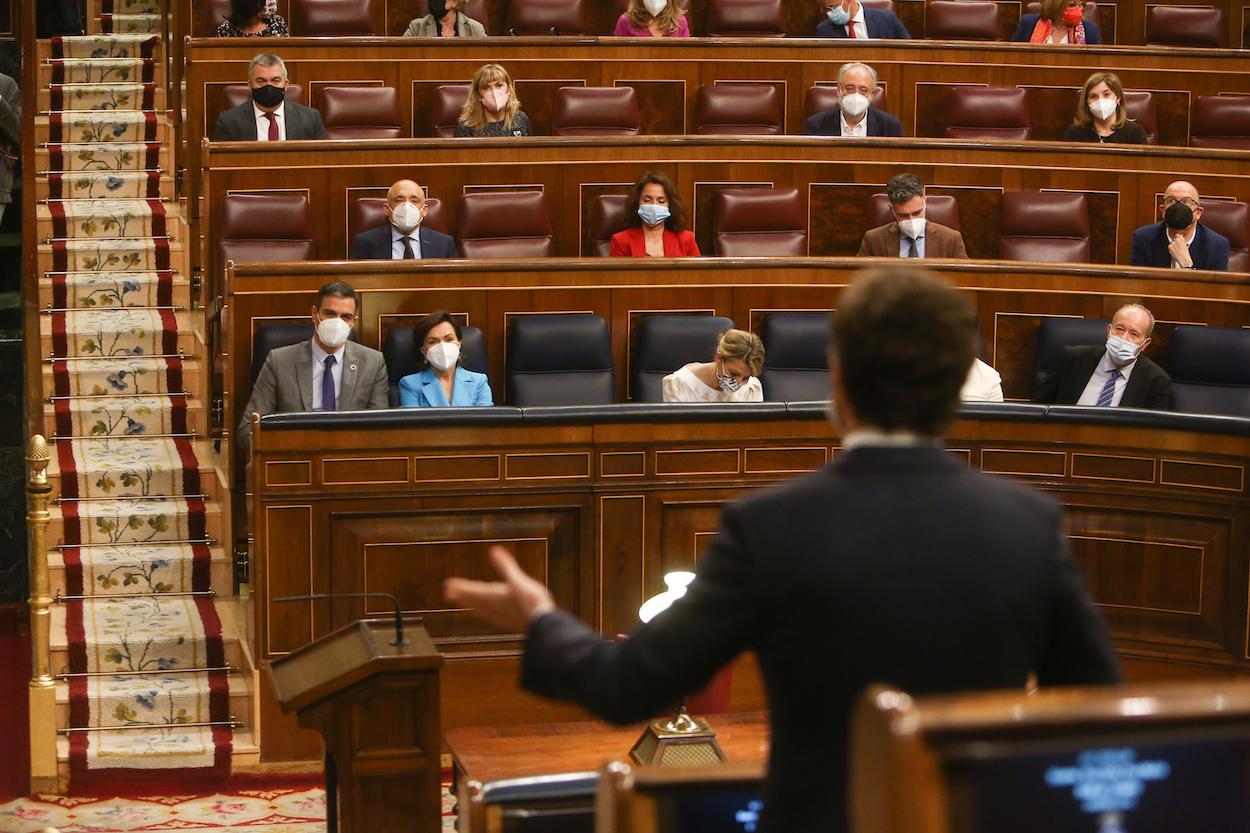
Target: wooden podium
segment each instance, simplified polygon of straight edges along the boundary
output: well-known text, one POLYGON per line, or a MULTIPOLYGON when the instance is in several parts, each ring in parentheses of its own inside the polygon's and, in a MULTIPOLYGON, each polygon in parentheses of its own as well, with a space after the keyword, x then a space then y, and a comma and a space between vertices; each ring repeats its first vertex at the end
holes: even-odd
POLYGON ((321 732, 325 746, 328 833, 434 833, 441 830, 439 672, 442 660, 418 617, 404 618, 404 634, 409 644, 394 646, 396 626, 393 618, 359 620, 269 663, 270 678, 282 710, 296 713, 300 725, 321 732))

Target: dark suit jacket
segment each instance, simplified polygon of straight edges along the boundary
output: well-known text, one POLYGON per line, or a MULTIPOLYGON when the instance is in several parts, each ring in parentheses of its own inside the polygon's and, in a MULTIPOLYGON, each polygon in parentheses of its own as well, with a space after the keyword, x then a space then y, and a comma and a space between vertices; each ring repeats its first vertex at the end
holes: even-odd
MULTIPOLYGON (((929 220, 926 224, 925 235, 926 244, 925 251, 925 258, 968 258, 960 232, 929 220)), ((899 230, 896 223, 892 222, 866 232, 857 256, 888 257, 898 257, 900 250, 899 230)))
MULTIPOLYGON (((878 39, 911 39, 910 35, 900 20, 891 12, 862 7, 869 38, 878 39)), ((826 18, 818 26, 816 32, 817 37, 834 38, 847 38, 846 26, 836 26, 826 18)))
POLYGON ((832 467, 752 496, 724 510, 719 531, 685 596, 622 642, 606 641, 568 613, 547 613, 531 622, 522 670, 522 685, 540 694, 572 700, 620 724, 649 718, 702 685, 740 651, 755 650, 771 703, 771 748, 763 830, 795 833, 845 831, 848 723, 856 698, 869 683, 885 682, 915 694, 1023 686, 1031 672, 1046 685, 1115 682, 1120 674, 1106 629, 1090 602, 1079 569, 1070 558, 1057 504, 1020 485, 972 471, 939 447, 860 447, 840 455, 832 467))
MULTIPOLYGON (((1131 265, 1170 268, 1172 261, 1168 248, 1169 237, 1163 221, 1134 230, 1132 238, 1131 265)), ((1230 246, 1228 239, 1205 226, 1200 221, 1189 250, 1195 269, 1227 271, 1230 246)))
MULTIPOLYGON (((213 141, 256 141, 256 120, 254 114, 252 101, 248 100, 219 114, 213 134, 213 141)), ((326 134, 321 114, 315 109, 288 101, 284 103, 283 113, 286 119, 286 138, 290 140, 313 139, 326 139, 326 134)))
MULTIPOLYGON (((840 108, 836 106, 830 109, 814 114, 804 122, 803 135, 841 136, 841 117, 840 108)), ((867 135, 871 137, 899 137, 903 136, 901 122, 890 114, 870 107, 867 113, 867 135)))
MULTIPOLYGON (((1018 27, 1011 39, 1012 42, 1029 42, 1040 16, 1038 13, 1022 15, 1018 27)), ((1086 39, 1086 45, 1102 43, 1099 25, 1085 19, 1084 24, 1086 39)))
MULTIPOLYGON (((1107 348, 1101 345, 1066 346, 1055 368, 1040 385, 1036 398, 1038 403, 1075 406, 1107 348)), ((1171 398, 1171 380, 1167 373, 1149 358, 1138 356, 1118 407, 1169 410, 1171 398)))
MULTIPOLYGON (((389 260, 393 258, 392 248, 391 225, 386 224, 357 234, 352 241, 349 257, 353 260, 389 260)), ((417 235, 420 247, 420 255, 421 259, 442 258, 458 258, 459 254, 452 236, 424 226, 419 226, 417 235)))

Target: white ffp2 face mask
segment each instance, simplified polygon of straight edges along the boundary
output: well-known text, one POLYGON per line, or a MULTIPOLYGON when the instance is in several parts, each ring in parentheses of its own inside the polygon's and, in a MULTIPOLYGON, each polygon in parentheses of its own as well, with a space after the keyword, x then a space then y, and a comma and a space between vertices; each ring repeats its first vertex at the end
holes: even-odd
POLYGON ((392 208, 391 221, 395 227, 406 234, 416 229, 422 221, 422 213, 420 208, 411 202, 405 202, 392 208))
POLYGON ((652 17, 656 17, 660 15, 667 6, 669 0, 643 0, 644 6, 648 12, 652 17))
POLYGON ((324 346, 334 350, 341 346, 347 341, 351 328, 347 323, 338 317, 321 320, 317 326, 317 334, 318 338, 324 346))
POLYGON ((1088 104, 1088 108, 1095 117, 1101 120, 1106 120, 1110 118, 1115 114, 1119 102, 1113 98, 1102 98, 1088 104))
POLYGON ((852 93, 841 97, 840 105, 843 113, 853 118, 857 118, 869 108, 870 102, 869 98, 859 93, 852 93))
POLYGON ((445 371, 451 368, 457 363, 460 353, 460 345, 455 342, 439 342, 426 350, 425 356, 430 365, 440 371, 445 371))
POLYGON ((510 99, 510 95, 506 90, 492 89, 482 95, 482 101, 484 106, 492 112, 501 112, 507 107, 510 99))
POLYGON ((909 238, 914 240, 923 235, 926 225, 926 219, 922 217, 920 218, 911 218, 897 221, 900 232, 909 238))

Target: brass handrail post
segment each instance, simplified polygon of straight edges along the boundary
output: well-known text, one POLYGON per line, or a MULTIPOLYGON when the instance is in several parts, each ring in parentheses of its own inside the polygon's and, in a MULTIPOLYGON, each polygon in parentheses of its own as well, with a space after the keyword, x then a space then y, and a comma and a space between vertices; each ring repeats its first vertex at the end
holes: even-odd
POLYGON ((27 496, 28 502, 27 520, 29 535, 29 575, 30 593, 28 601, 31 633, 32 671, 29 689, 31 793, 56 792, 58 788, 56 743, 55 680, 52 674, 50 648, 51 597, 47 553, 46 531, 50 518, 48 504, 51 487, 46 474, 51 455, 48 443, 42 435, 33 435, 26 459, 28 466, 27 496))

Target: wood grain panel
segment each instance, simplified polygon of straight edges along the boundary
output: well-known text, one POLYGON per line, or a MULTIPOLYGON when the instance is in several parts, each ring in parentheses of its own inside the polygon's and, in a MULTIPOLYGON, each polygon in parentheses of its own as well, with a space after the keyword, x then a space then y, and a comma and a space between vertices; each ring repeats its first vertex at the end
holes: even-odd
POLYGON ((569 452, 567 453, 545 453, 511 454, 505 455, 505 480, 566 479, 588 478, 591 473, 591 456, 589 452, 569 452))
POLYGON ((628 633, 638 624, 638 608, 649 595, 644 578, 646 559, 647 524, 646 499, 643 495, 603 495, 599 499, 600 518, 598 551, 599 569, 597 602, 599 629, 606 634, 628 633))
MULTIPOLYGON (((263 598, 270 599, 283 596, 308 594, 313 592, 312 505, 277 505, 264 507, 262 538, 267 545, 260 553, 263 569, 259 577, 263 584, 263 598)), ((308 602, 269 604, 266 614, 268 629, 264 636, 265 656, 290 652, 313 639, 312 603, 308 602)))
POLYGON ((1063 452, 994 449, 986 448, 982 453, 982 471, 989 473, 1008 474, 1024 477, 1059 477, 1065 475, 1066 456, 1063 452))
POLYGON ((1143 483, 1154 483, 1156 474, 1156 461, 1151 458, 1073 453, 1072 458, 1072 476, 1076 478, 1143 483))
POLYGON ((600 456, 600 477, 637 477, 644 476, 646 472, 646 453, 641 451, 628 451, 624 452, 603 452, 600 456))
POLYGON ((417 456, 413 458, 413 481, 429 483, 482 480, 499 480, 501 476, 501 454, 467 454, 461 455, 417 456))
POLYGON ((1187 461, 1171 460, 1161 460, 1160 483, 1164 484, 1225 491, 1242 492, 1245 486, 1245 467, 1187 461))
POLYGON ((808 472, 822 467, 827 463, 828 449, 823 446, 817 447, 783 448, 749 448, 744 450, 744 474, 766 473, 795 473, 808 472))
POLYGON ((329 459, 322 461, 322 484, 327 485, 360 485, 406 483, 409 478, 409 459, 405 457, 377 457, 373 458, 329 459))
POLYGON ((686 476, 710 474, 737 474, 740 466, 740 455, 738 449, 703 449, 685 451, 663 450, 655 451, 655 470, 657 475, 672 476, 686 476))
POLYGON ((614 81, 614 86, 628 86, 634 88, 638 97, 642 134, 682 135, 687 132, 686 112, 685 103, 687 99, 687 83, 683 80, 618 80, 614 81))
POLYGON ((312 468, 311 463, 305 460, 300 461, 268 461, 265 466, 264 473, 265 484, 272 487, 312 485, 312 468))

